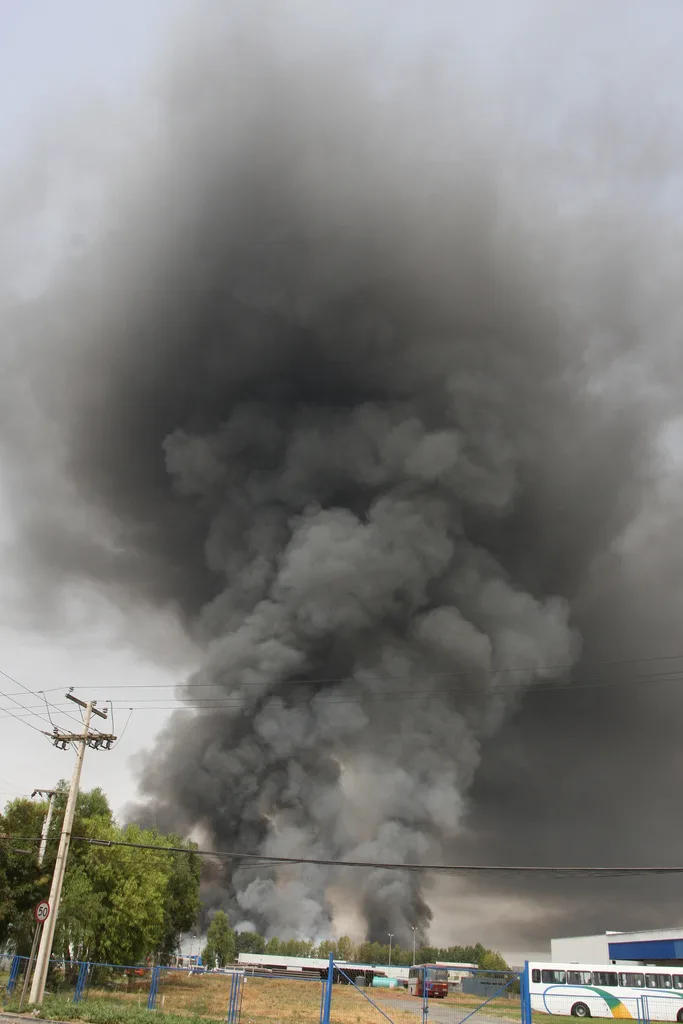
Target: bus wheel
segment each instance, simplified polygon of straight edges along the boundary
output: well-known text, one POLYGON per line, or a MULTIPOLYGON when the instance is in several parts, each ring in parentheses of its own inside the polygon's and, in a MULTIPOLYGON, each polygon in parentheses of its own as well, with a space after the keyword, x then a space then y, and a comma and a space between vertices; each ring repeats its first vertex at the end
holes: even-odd
POLYGON ((585 1003, 581 1002, 577 1002, 572 1006, 571 1011, 572 1016, 586 1018, 591 1016, 589 1008, 585 1003))
POLYGON ((683 1008, 680 1008, 677 1014, 677 1021, 682 1022, 683 1022, 683 1008))

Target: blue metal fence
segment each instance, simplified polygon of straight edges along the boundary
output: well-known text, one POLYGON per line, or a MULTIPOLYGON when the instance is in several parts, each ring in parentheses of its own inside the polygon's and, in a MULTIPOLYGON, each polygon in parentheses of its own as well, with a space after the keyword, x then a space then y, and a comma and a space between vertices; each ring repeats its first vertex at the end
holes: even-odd
POLYGON ((228 1009, 227 1018, 227 1024, 239 1024, 241 1015, 243 984, 243 975, 240 973, 233 973, 231 980, 231 984, 228 1009))
MULTIPOLYGON (((500 1017, 494 1006, 496 1000, 509 997, 519 983, 519 1009, 516 1002, 506 1004, 505 1019, 519 1020, 519 1024, 532 1024, 528 964, 522 973, 506 972, 500 983, 491 975, 492 988, 476 1007, 452 997, 432 1008, 427 985, 423 984, 420 992, 402 987, 381 989, 372 988, 372 995, 364 991, 363 978, 355 978, 346 965, 335 961, 331 954, 327 970, 315 975, 274 974, 262 971, 246 972, 238 967, 225 971, 225 1024, 239 1024, 245 993, 251 990, 250 982, 259 986, 267 981, 316 982, 320 985, 320 1001, 311 1005, 308 996, 303 1000, 307 1007, 307 1018, 325 1024, 330 1024, 335 991, 340 983, 376 1009, 378 1017, 390 1022, 396 1014, 409 1009, 427 1024, 431 1018, 440 1024, 499 1024, 500 1017), (423 998, 416 1007, 415 993, 423 998)), ((51 962, 53 980, 52 991, 63 995, 73 987, 73 1002, 78 1003, 87 997, 91 987, 111 998, 123 995, 128 998, 135 993, 150 1012, 162 1007, 172 1011, 175 1007, 163 1005, 166 997, 160 998, 166 976, 194 974, 189 968, 143 967, 139 965, 118 965, 95 962, 55 960, 51 962)), ((14 955, 9 963, 9 975, 6 987, 6 998, 17 996, 29 959, 14 955)), ((649 1024, 648 998, 643 995, 636 1015, 640 1024, 649 1024)), ((170 993, 177 991, 179 999, 187 998, 186 985, 170 986, 170 993)), ((203 977, 216 978, 216 974, 208 972, 203 977)), ((202 983, 199 976, 197 980, 200 995, 202 983)))

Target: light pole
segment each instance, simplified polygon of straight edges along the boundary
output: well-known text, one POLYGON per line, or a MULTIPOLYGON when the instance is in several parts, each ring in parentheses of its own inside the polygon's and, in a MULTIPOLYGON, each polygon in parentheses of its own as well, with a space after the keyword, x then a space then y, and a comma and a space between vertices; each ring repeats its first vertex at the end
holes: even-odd
POLYGON ((388 933, 389 941, 389 959, 388 966, 392 966, 391 965, 392 940, 394 936, 394 933, 388 933))
POLYGON ((416 960, 416 937, 417 927, 412 927, 413 937, 413 956, 412 960, 413 966, 415 966, 416 960))

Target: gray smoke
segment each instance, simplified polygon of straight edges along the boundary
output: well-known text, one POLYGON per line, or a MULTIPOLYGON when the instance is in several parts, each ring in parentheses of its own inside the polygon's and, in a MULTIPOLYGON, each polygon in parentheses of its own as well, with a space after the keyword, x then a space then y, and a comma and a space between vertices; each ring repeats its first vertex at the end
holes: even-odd
MULTIPOLYGON (((642 689, 545 691, 589 676, 591 661, 660 653, 676 634, 663 623, 658 634, 639 599, 624 596, 645 567, 621 539, 643 513, 658 435, 677 405, 664 385, 672 318, 669 295, 651 288, 669 243, 630 199, 660 171, 632 161, 631 134, 615 132, 604 150, 595 124, 560 145, 565 170, 543 142, 544 125, 509 116, 502 91, 493 107, 462 69, 457 81, 434 40, 415 44, 409 61, 380 16, 333 3, 327 21, 294 4, 251 4, 189 24, 154 79, 157 121, 113 172, 94 234, 31 299, 7 298, 2 422, 18 535, 8 558, 54 614, 65 581, 94 580, 123 602, 170 606, 203 650, 202 666, 180 693, 195 710, 176 713, 146 759, 136 817, 204 835, 216 848, 341 859, 434 863, 469 853, 476 859, 563 862, 606 858, 614 833, 604 818, 619 813, 612 766, 634 763, 633 721, 644 723, 642 689)), ((243 866, 212 878, 210 901, 266 933, 323 937, 352 906, 371 937, 426 932, 431 914, 425 878, 415 874, 243 866)), ((616 860, 654 859, 630 833, 616 860)), ((526 939, 550 927, 542 912, 526 939)), ((565 925, 572 912, 570 897, 559 897, 565 925)))

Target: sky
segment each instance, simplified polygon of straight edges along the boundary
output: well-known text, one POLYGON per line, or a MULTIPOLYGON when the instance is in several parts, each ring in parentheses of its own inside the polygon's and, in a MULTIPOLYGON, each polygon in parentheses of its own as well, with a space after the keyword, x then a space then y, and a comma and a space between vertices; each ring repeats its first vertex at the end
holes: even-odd
MULTIPOLYGON (((0 65, 3 69, 3 88, 0 92, 0 136, 3 141, 1 162, 10 165, 30 143, 45 114, 88 97, 98 96, 103 102, 120 96, 131 86, 158 49, 170 6, 166 0, 123 1, 115 4, 104 0, 38 0, 29 4, 19 0, 0 0, 0 65)), ((36 632, 0 622, 0 669, 31 690, 44 690, 49 701, 64 704, 63 695, 71 686, 79 697, 96 699, 102 704, 113 698, 125 705, 126 687, 167 686, 179 681, 192 662, 191 652, 181 655, 175 641, 176 665, 161 667, 121 637, 112 640, 111 624, 117 613, 102 600, 99 618, 65 632, 36 632)), ((73 753, 57 751, 48 740, 6 713, 0 712, 0 802, 70 777, 73 753)), ((118 747, 110 753, 87 751, 82 779, 83 787, 103 786, 118 814, 135 789, 133 755, 148 744, 163 723, 166 712, 135 713, 118 747)), ((0 691, 33 708, 37 705, 18 684, 2 676, 0 691)), ((52 717, 58 726, 78 728, 76 721, 52 711, 52 717)), ((115 714, 115 727, 119 735, 127 720, 127 714, 115 714)), ((44 713, 42 720, 31 718, 32 724, 52 730, 44 713)), ((11 581, 5 572, 0 582, 5 597, 11 581)), ((14 702, 3 697, 3 706, 23 714, 14 702)), ((169 628, 161 621, 151 628, 169 628)), ((3 530, 0 495, 0 535, 3 530)))

